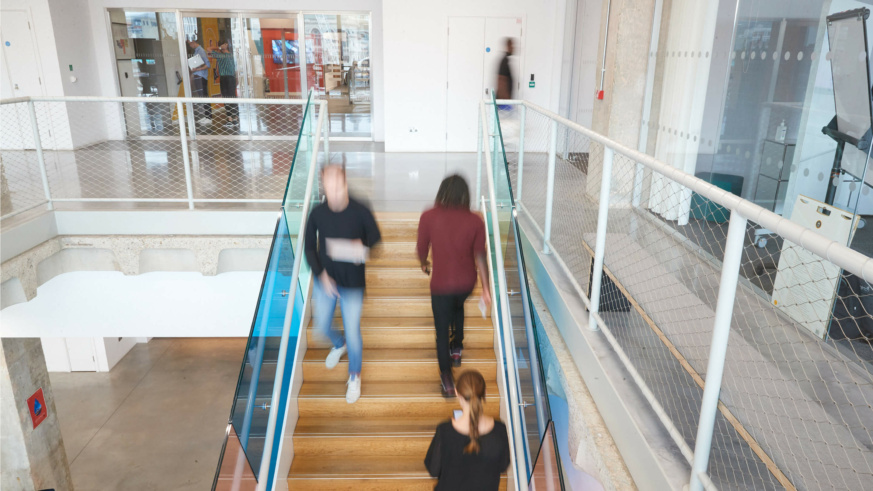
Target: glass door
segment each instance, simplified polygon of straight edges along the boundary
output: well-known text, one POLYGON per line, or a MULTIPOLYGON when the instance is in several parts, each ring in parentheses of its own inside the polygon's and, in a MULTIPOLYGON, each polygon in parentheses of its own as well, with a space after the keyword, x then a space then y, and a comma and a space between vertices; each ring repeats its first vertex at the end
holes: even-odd
MULTIPOLYGON (((275 14, 254 15, 250 14, 241 14, 240 21, 243 31, 245 57, 247 65, 247 97, 262 99, 298 99, 306 97, 306 86, 301 77, 301 61, 299 39, 298 18, 296 14, 279 15, 275 14)), ((293 128, 298 127, 303 117, 303 106, 295 105, 286 106, 268 105, 245 105, 243 112, 243 128, 253 137, 276 138, 293 132, 293 128)))
POLYGON ((249 82, 247 97, 262 98, 289 98, 298 99, 305 98, 305 84, 301 77, 301 59, 296 15, 278 16, 271 14, 264 16, 252 16, 248 14, 242 14, 244 17, 240 23, 244 26, 245 56, 250 69, 248 74, 249 82))
POLYGON ((371 137, 372 130, 371 101, 370 24, 369 13, 351 14, 318 14, 304 14, 305 47, 307 84, 319 97, 328 101, 331 134, 335 136, 356 137, 371 137))
POLYGON ((215 103, 204 103, 190 104, 189 110, 194 114, 188 120, 194 124, 194 128, 199 135, 219 135, 234 134, 239 131, 242 123, 238 104, 231 103, 226 99, 235 99, 246 93, 245 44, 239 15, 231 13, 183 13, 181 19, 184 31, 184 49, 186 54, 185 69, 187 73, 184 82, 186 96, 191 97, 216 99, 215 103))
MULTIPOLYGON (((121 97, 176 97, 182 95, 182 77, 183 71, 179 48, 179 36, 175 13, 154 11, 126 11, 122 9, 108 9, 120 93, 121 97)), ((126 132, 131 136, 158 138, 173 135, 174 127, 172 121, 176 116, 167 104, 133 103, 122 104, 126 132)))

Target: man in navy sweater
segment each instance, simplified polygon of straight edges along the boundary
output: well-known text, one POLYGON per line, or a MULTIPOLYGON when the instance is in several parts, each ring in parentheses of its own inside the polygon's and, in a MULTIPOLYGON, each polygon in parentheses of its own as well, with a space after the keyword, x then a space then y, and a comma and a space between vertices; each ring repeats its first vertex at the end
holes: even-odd
POLYGON ((349 404, 357 401, 361 393, 362 344, 360 322, 365 284, 365 266, 368 250, 381 240, 381 234, 371 211, 363 204, 349 197, 345 169, 338 165, 327 165, 321 172, 327 202, 315 207, 310 214, 305 231, 305 255, 315 279, 313 291, 313 315, 316 328, 330 339, 333 346, 325 361, 328 370, 334 368, 344 354, 348 353, 349 367, 349 377, 346 399, 349 404), (340 301, 344 333, 340 332, 332 326, 337 300, 340 301))

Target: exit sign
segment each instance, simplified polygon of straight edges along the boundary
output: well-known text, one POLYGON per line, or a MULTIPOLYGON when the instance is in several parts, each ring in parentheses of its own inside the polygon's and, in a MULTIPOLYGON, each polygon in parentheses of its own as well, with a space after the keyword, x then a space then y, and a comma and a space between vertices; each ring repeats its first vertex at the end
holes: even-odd
POLYGON ((530 80, 529 85, 530 88, 534 88, 535 86, 535 81, 531 81, 530 80))

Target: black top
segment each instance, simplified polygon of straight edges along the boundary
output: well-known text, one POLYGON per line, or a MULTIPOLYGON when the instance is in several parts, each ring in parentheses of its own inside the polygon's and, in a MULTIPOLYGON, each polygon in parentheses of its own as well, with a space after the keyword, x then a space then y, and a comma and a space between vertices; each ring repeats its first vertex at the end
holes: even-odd
POLYGON ((498 76, 503 76, 507 77, 508 81, 509 94, 507 94, 507 98, 511 100, 514 89, 514 85, 513 78, 510 67, 509 62, 509 58, 510 56, 507 52, 500 63, 498 71, 498 76))
POLYGON ((361 288, 365 286, 365 265, 342 262, 334 262, 326 255, 325 238, 360 239, 365 246, 372 247, 381 240, 381 235, 372 212, 360 202, 350 198, 347 208, 340 212, 333 212, 325 202, 314 208, 309 217, 305 232, 305 252, 307 261, 314 275, 319 275, 324 269, 340 287, 361 288))
POLYGON ((435 490, 443 490, 462 491, 466 490, 477 491, 498 490, 501 473, 507 469, 510 463, 510 452, 506 427, 502 422, 495 421, 493 430, 479 438, 480 450, 478 454, 464 454, 464 448, 470 441, 469 436, 458 433, 450 420, 438 425, 425 459, 425 464, 431 476, 439 478, 435 490))

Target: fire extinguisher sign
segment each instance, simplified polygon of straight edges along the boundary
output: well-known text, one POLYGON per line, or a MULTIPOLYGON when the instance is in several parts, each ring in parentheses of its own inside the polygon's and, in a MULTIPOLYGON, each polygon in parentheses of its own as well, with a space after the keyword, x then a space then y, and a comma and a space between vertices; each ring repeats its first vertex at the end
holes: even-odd
POLYGON ((44 396, 43 389, 39 388, 31 397, 27 399, 27 402, 34 429, 38 427, 40 423, 44 421, 47 417, 47 407, 44 396))

